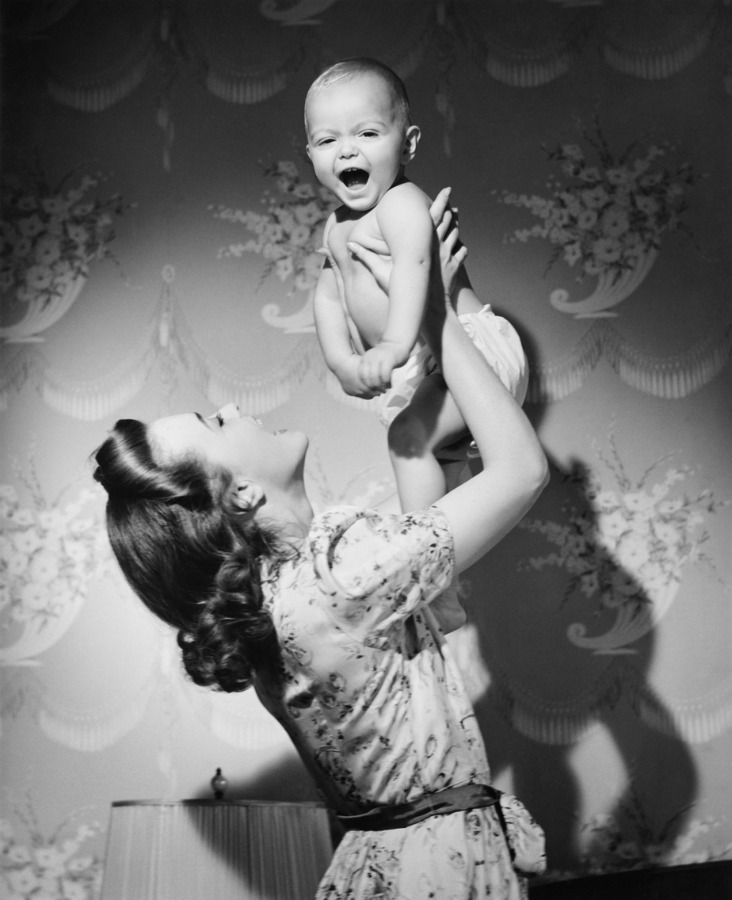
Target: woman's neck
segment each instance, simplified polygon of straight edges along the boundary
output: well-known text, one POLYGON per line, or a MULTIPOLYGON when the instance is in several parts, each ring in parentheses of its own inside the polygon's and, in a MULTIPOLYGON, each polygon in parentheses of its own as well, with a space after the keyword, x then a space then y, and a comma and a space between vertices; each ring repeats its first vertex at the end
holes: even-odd
POLYGON ((260 521, 276 528, 281 538, 288 542, 299 542, 305 539, 309 531, 313 518, 313 509, 307 496, 303 491, 296 494, 289 493, 269 495, 257 511, 257 516, 260 521))

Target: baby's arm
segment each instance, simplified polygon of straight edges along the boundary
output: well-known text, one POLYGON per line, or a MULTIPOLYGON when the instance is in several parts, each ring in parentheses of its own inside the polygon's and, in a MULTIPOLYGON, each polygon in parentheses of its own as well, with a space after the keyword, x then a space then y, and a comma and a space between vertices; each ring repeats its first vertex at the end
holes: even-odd
POLYGON ((375 395, 362 381, 357 374, 361 357, 355 353, 352 345, 347 321, 340 297, 336 274, 331 262, 326 262, 321 272, 314 294, 314 317, 317 335, 327 366, 338 378, 345 392, 351 395, 368 398, 375 395))
POLYGON ((386 193, 377 210, 377 220, 393 261, 389 284, 389 306, 387 320, 380 342, 363 355, 359 368, 359 375, 365 384, 376 390, 389 383, 392 370, 406 362, 419 334, 423 318, 429 284, 433 226, 426 197, 413 185, 405 185, 386 193))

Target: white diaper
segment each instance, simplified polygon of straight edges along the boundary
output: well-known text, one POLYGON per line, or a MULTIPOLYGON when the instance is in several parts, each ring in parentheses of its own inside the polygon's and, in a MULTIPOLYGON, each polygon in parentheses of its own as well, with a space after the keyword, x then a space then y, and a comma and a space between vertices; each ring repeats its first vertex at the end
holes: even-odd
MULTIPOLYGON (((523 405, 528 385, 528 364, 517 332, 508 320, 493 313, 489 304, 485 305, 479 312, 461 315, 459 319, 466 332, 505 386, 519 403, 523 405)), ((424 345, 419 343, 405 365, 393 370, 391 387, 380 397, 379 412, 380 421, 388 427, 396 416, 410 401, 417 387, 425 377, 436 370, 437 366, 431 351, 424 345)))

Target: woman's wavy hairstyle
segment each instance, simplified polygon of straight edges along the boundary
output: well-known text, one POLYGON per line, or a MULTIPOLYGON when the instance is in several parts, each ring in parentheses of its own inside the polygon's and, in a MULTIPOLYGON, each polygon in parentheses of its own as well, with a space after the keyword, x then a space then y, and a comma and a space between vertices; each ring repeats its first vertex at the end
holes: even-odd
POLYGON ((271 617, 263 608, 259 566, 263 560, 279 560, 285 553, 274 533, 266 530, 230 502, 231 477, 222 470, 209 471, 199 459, 191 458, 165 464, 156 462, 145 425, 133 419, 118 420, 106 441, 96 450, 94 477, 108 493, 106 512, 107 528, 113 552, 130 586, 154 614, 177 629, 184 667, 195 683, 228 692, 242 691, 251 685, 256 669, 273 664, 279 653, 271 617))

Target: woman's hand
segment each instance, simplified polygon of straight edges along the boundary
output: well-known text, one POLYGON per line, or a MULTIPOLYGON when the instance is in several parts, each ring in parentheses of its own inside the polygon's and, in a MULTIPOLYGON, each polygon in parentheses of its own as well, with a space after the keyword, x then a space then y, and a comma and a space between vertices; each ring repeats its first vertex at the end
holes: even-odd
MULTIPOLYGON (((467 255, 467 249, 460 241, 458 232, 456 211, 449 206, 450 188, 445 188, 437 195, 430 208, 430 215, 435 226, 437 241, 435 261, 439 263, 445 293, 450 293, 454 285, 456 277, 467 255)), ((382 290, 388 293, 388 288, 392 265, 391 260, 365 248, 356 242, 348 242, 348 248, 355 258, 364 264, 371 273, 382 290)))
POLYGON ((451 207, 449 201, 451 188, 444 188, 436 197, 430 208, 430 212, 435 228, 437 238, 436 257, 440 267, 445 294, 449 296, 455 286, 455 280, 462 267, 467 256, 467 248, 460 242, 457 215, 457 211, 451 207))

